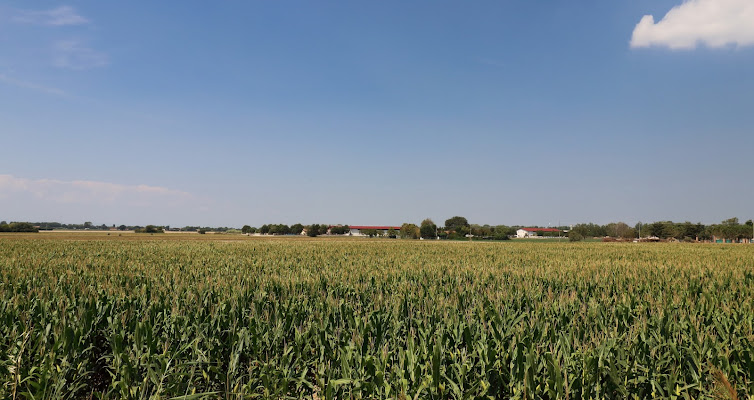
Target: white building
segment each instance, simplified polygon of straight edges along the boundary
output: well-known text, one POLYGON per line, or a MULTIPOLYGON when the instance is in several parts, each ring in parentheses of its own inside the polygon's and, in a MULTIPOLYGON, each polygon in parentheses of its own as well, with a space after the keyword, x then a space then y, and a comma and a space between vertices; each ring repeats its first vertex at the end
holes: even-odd
POLYGON ((539 233, 546 232, 553 232, 560 233, 560 230, 552 228, 524 228, 516 230, 516 237, 521 238, 538 237, 539 233))
POLYGON ((363 233, 364 230, 373 230, 377 231, 377 234, 381 236, 387 236, 390 229, 396 230, 396 235, 400 231, 400 227, 388 226, 349 226, 350 230, 348 234, 350 236, 368 236, 363 233))

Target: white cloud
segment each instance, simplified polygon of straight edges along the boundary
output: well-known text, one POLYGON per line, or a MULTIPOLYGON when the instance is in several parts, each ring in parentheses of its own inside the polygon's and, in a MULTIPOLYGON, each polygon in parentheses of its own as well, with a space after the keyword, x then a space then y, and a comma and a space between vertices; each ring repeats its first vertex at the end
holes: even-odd
POLYGON ((74 8, 69 6, 61 6, 53 9, 40 11, 33 11, 29 10, 21 11, 13 18, 16 22, 40 25, 56 26, 77 25, 87 24, 89 20, 78 14, 76 12, 74 8))
POLYGON ((66 96, 66 94, 63 90, 56 88, 42 85, 31 82, 15 79, 4 74, 0 73, 0 82, 22 88, 29 89, 49 94, 60 96, 66 96))
POLYGON ((635 27, 630 44, 632 48, 656 46, 666 47, 673 49, 693 49, 699 44, 704 44, 710 47, 722 47, 730 45, 745 46, 754 45, 754 0, 687 0, 672 9, 656 24, 652 15, 645 15, 635 27))
POLYGON ((83 70, 105 66, 109 63, 107 55, 92 49, 75 40, 67 40, 63 41, 59 41, 54 45, 55 55, 53 63, 56 67, 65 68, 76 70, 83 70))
POLYGON ((157 186, 139 185, 127 185, 105 182, 80 180, 68 181, 49 179, 29 179, 0 174, 0 198, 19 197, 30 194, 34 199, 63 204, 146 206, 157 203, 161 204, 170 203, 176 204, 191 199, 192 195, 186 192, 157 186))

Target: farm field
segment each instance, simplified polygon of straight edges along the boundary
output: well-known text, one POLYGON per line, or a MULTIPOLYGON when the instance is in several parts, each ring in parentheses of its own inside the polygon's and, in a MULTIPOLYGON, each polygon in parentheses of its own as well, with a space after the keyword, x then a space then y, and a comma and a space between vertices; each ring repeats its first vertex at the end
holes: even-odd
POLYGON ((717 398, 735 390, 739 399, 753 398, 754 390, 754 245, 644 243, 484 243, 355 239, 255 238, 228 235, 48 234, 0 235, 0 398, 135 398, 484 399, 717 398))

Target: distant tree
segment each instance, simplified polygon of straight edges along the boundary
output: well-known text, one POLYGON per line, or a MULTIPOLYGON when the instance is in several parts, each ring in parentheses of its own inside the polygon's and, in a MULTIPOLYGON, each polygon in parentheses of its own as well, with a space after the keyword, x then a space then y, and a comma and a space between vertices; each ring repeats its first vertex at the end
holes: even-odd
POLYGON ((342 235, 346 234, 350 232, 350 227, 347 225, 337 225, 339 226, 334 226, 330 228, 330 233, 336 235, 342 235))
POLYGON ((584 237, 602 237, 608 235, 604 226, 603 226, 592 223, 587 223, 585 224, 578 224, 573 227, 571 231, 574 231, 584 237))
POLYGON ((400 233, 400 237, 406 239, 418 239, 420 236, 420 231, 419 227, 414 224, 409 223, 405 223, 401 225, 400 233))
POLYGON ((465 217, 455 216, 445 221, 445 225, 446 229, 451 230, 458 231, 458 229, 463 227, 468 228, 469 224, 465 217))
POLYGON ((568 237, 570 242, 575 242, 584 240, 584 236, 580 233, 578 231, 572 230, 570 231, 569 232, 568 237))
POLYGON ((398 233, 393 227, 389 228, 387 232, 387 236, 390 238, 396 238, 398 234, 398 233))
POLYGON ((360 233, 369 237, 373 237, 378 236, 378 231, 375 229, 363 229, 359 232, 362 232, 360 233))
POLYGON ((10 224, 4 223, 0 224, 0 232, 26 232, 28 233, 33 232, 37 232, 40 230, 30 223, 24 222, 11 222, 10 224))
POLYGON ((747 238, 751 237, 752 234, 750 225, 742 224, 744 225, 738 223, 738 218, 732 218, 725 220, 720 224, 711 226, 711 231, 714 236, 726 239, 733 240, 747 238))
POLYGON ((83 226, 84 226, 84 229, 88 229, 92 228, 93 225, 92 222, 85 222, 83 226))
POLYGON ((207 230, 203 228, 201 228, 197 230, 198 234, 206 234, 207 230))
POLYGON ((241 230, 243 234, 247 234, 251 233, 251 226, 247 225, 244 225, 241 230))
POLYGON ((267 234, 270 232, 270 226, 267 224, 263 225, 262 225, 259 230, 259 233, 266 235, 267 234))
POLYGON ((494 228, 493 235, 494 239, 499 240, 509 240, 511 236, 515 235, 515 229, 504 225, 499 225, 494 228))
POLYGON ((121 231, 123 231, 127 230, 127 227, 124 225, 119 225, 117 229, 121 231))
POLYGON ((311 237, 315 237, 321 234, 325 234, 327 230, 327 226, 323 226, 318 224, 313 224, 307 227, 307 236, 311 237))
POLYGON ((608 236, 619 238, 631 238, 635 237, 634 229, 629 226, 623 222, 618 222, 616 223, 610 223, 605 226, 605 231, 608 236))
POLYGON ((421 222, 420 229, 420 236, 425 239, 434 238, 437 236, 437 227, 435 223, 431 219, 427 218, 421 222))
POLYGON ((304 228, 303 224, 297 223, 290 227, 290 230, 292 234, 300 235, 302 232, 304 228))
POLYGON ((735 217, 722 221, 721 225, 734 226, 739 225, 739 221, 737 217, 735 217))
POLYGON ((135 229, 136 234, 137 233, 151 233, 149 234, 158 233, 164 233, 164 232, 163 228, 158 226, 152 225, 147 225, 146 227, 142 228, 135 229))

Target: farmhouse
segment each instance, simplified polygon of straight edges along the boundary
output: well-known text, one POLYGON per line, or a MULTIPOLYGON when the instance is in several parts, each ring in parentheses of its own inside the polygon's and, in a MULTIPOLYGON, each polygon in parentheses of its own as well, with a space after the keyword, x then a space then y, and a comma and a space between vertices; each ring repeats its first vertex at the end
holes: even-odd
POLYGON ((353 236, 367 236, 362 232, 365 230, 376 230, 378 235, 382 236, 386 236, 391 228, 397 232, 400 231, 401 227, 389 226, 358 226, 352 225, 354 226, 349 226, 350 230, 348 235, 353 236))
POLYGON ((523 238, 536 237, 545 232, 560 233, 561 231, 557 229, 553 228, 522 228, 517 230, 516 237, 523 238))

